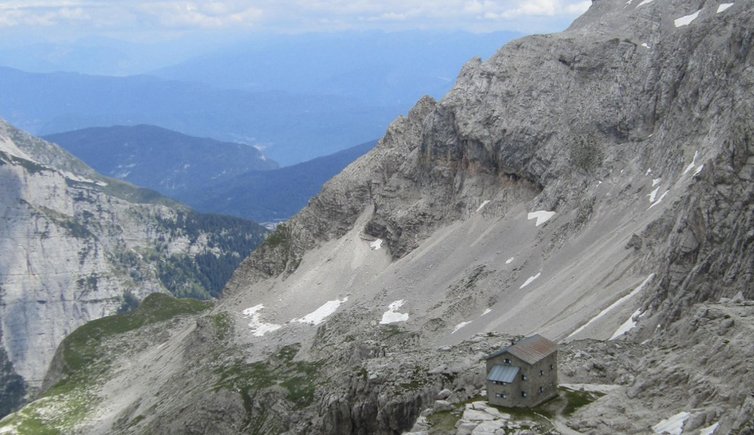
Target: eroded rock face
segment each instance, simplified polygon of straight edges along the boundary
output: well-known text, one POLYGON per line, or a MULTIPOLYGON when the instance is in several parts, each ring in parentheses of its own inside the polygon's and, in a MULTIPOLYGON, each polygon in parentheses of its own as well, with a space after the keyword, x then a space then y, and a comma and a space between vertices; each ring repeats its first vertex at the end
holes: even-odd
POLYGON ((671 287, 693 296, 684 305, 724 293, 731 296, 740 290, 751 292, 750 222, 751 210, 751 99, 747 97, 751 85, 751 9, 738 4, 718 14, 714 3, 654 2, 640 6, 620 1, 599 1, 563 34, 529 37, 509 44, 486 63, 475 59, 465 66, 452 92, 439 103, 425 97, 409 115, 393 124, 375 151, 351 166, 332 181, 286 229, 288 244, 259 250, 240 271, 234 287, 297 268, 304 251, 326 240, 342 237, 365 208, 373 208, 373 215, 363 229, 366 235, 385 240, 394 259, 404 257, 439 226, 461 219, 479 205, 481 198, 490 198, 498 214, 532 199, 540 209, 556 209, 561 213, 577 210, 587 219, 598 196, 590 186, 620 174, 627 193, 647 176, 659 180, 657 198, 676 202, 665 218, 672 231, 641 252, 650 261, 663 256, 666 270, 657 282, 663 296, 671 287), (690 292, 677 280, 693 270, 725 270, 726 290, 713 291, 700 288, 720 278, 711 273, 690 292), (676 28, 675 19, 700 10, 700 16, 689 25, 676 28), (661 198, 667 192, 674 198, 661 198))
POLYGON ((751 428, 750 384, 742 380, 754 369, 751 357, 754 352, 750 338, 754 324, 754 301, 746 300, 738 302, 724 299, 719 302, 696 304, 691 307, 691 313, 662 328, 653 339, 640 345, 632 344, 614 343, 608 353, 598 354, 593 347, 573 343, 574 350, 568 354, 568 375, 574 375, 573 380, 597 383, 608 376, 621 373, 620 377, 611 383, 624 385, 578 413, 569 421, 572 427, 583 432, 617 430, 630 432, 647 431, 662 420, 683 412, 690 414, 683 427, 685 434, 717 424, 719 433, 747 433, 751 428))
POLYGON ((195 259, 222 261, 234 256, 239 259, 263 238, 263 230, 253 224, 231 219, 205 218, 154 194, 101 176, 56 146, 30 136, 4 123, 0 122, 0 272, 0 321, 2 329, 2 366, 21 375, 32 390, 39 387, 57 346, 64 337, 85 322, 115 313, 128 293, 139 299, 152 292, 167 292, 211 296, 199 278, 201 274, 195 259))

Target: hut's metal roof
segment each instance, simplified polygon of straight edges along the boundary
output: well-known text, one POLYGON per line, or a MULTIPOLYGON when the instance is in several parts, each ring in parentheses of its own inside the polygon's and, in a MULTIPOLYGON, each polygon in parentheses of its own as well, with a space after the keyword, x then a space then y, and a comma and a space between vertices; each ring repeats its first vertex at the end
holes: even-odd
POLYGON ((519 368, 514 366, 508 365, 494 365, 490 371, 487 378, 490 381, 495 381, 500 382, 511 383, 516 377, 519 371, 519 368))
POLYGON ((557 350, 557 344, 537 334, 523 339, 512 345, 504 348, 488 356, 488 359, 508 353, 524 361, 529 364, 533 364, 548 356, 557 350))

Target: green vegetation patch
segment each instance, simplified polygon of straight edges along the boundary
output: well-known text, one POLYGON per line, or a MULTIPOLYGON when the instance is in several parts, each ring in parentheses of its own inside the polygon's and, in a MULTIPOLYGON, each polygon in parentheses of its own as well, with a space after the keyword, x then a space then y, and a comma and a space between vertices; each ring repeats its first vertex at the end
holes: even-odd
POLYGON ((379 331, 383 340, 402 334, 406 332, 402 327, 394 324, 390 324, 379 327, 379 331))
POLYGON ((559 398, 563 398, 566 402, 565 406, 562 411, 562 414, 567 417, 572 415, 579 409, 593 402, 603 395, 599 393, 582 391, 574 391, 567 389, 560 389, 561 393, 559 398))
POLYGON ((543 422, 542 416, 551 419, 558 415, 568 417, 572 415, 579 409, 598 399, 602 394, 593 392, 579 391, 574 391, 563 388, 559 388, 559 394, 551 399, 533 408, 510 408, 495 406, 498 409, 519 419, 526 419, 543 422))
POLYGON ((137 309, 127 314, 106 317, 89 322, 77 329, 62 341, 60 348, 62 359, 64 379, 52 391, 73 387, 69 383, 75 380, 81 380, 90 376, 95 365, 103 362, 104 355, 99 351, 100 345, 105 338, 137 329, 143 326, 167 320, 177 316, 195 314, 203 311, 211 307, 211 303, 187 299, 177 299, 165 294, 154 293, 146 297, 137 309))
POLYGON ((136 296, 130 291, 126 291, 122 296, 122 301, 116 313, 116 314, 121 315, 125 315, 134 311, 138 308, 140 302, 136 296))
POLYGON ((38 400, 29 404, 20 411, 4 420, 0 427, 13 427, 20 434, 49 434, 70 433, 89 413, 97 398, 91 391, 100 376, 108 370, 114 357, 112 353, 103 349, 103 343, 109 337, 128 332, 144 326, 168 320, 177 316, 196 314, 211 307, 210 303, 193 300, 177 299, 165 294, 152 294, 130 313, 102 318, 83 325, 63 340, 53 366, 57 365, 62 378, 38 400))
POLYGON ((264 240, 267 230, 256 223, 233 217, 197 214, 189 211, 178 211, 174 218, 157 217, 157 221, 162 231, 170 239, 185 237, 192 243, 199 243, 200 238, 206 237, 206 250, 196 255, 171 255, 165 250, 166 244, 143 253, 148 263, 157 265, 159 278, 163 285, 175 296, 203 299, 220 296, 226 284, 242 261, 264 240))
POLYGON ((201 276, 193 259, 187 255, 174 255, 166 258, 157 258, 153 259, 158 268, 158 276, 163 285, 174 295, 178 297, 189 297, 199 299, 206 299, 211 296, 201 281, 201 276))
POLYGON ((322 362, 292 361, 300 348, 300 344, 295 344, 282 348, 266 361, 251 363, 238 362, 231 366, 218 371, 220 379, 215 386, 216 389, 227 389, 238 392, 242 395, 247 406, 247 412, 251 412, 251 403, 256 395, 262 390, 276 385, 281 387, 287 392, 286 397, 297 409, 305 408, 313 402, 322 362))
POLYGON ((0 428, 14 428, 16 432, 22 435, 47 435, 71 433, 76 425, 86 416, 90 409, 90 404, 97 400, 94 396, 82 390, 78 390, 75 394, 69 394, 65 396, 58 395, 43 398, 29 404, 21 410, 0 422, 0 428))
POLYGON ((461 411, 443 411, 441 412, 436 412, 427 417, 427 420, 431 427, 429 431, 430 434, 439 434, 456 433, 456 423, 460 420, 462 413, 461 411))
POLYGON ((288 228, 285 224, 281 224, 276 227, 275 231, 268 236, 265 240, 264 245, 270 248, 277 248, 278 246, 282 246, 287 249, 290 245, 290 232, 288 228))
POLYGON ((22 414, 16 414, 9 417, 0 422, 0 428, 14 428, 16 433, 23 435, 58 435, 62 433, 61 431, 46 424, 36 412, 25 412, 22 414))
POLYGON ((413 370, 411 376, 407 382, 404 382, 398 385, 401 392, 414 392, 419 390, 426 385, 427 381, 427 377, 426 376, 427 370, 421 366, 416 365, 413 370))
POLYGON ((216 335, 219 340, 223 341, 231 337, 233 329, 233 322, 228 312, 222 312, 209 317, 214 327, 216 335))

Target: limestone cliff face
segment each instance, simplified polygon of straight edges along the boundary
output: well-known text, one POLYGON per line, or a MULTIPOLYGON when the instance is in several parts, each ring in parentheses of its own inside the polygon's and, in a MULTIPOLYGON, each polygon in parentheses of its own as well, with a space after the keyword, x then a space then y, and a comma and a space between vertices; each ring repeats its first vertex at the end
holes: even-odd
POLYGON ((4 123, 0 123, 0 300, 0 319, 2 335, 2 357, 6 355, 15 373, 23 377, 32 390, 40 386, 56 347, 65 336, 84 323, 114 313, 123 302, 124 294, 129 293, 140 299, 150 293, 170 291, 179 294, 193 294, 204 283, 190 275, 192 268, 180 266, 200 257, 219 259, 246 255, 263 236, 262 228, 239 220, 201 217, 148 191, 102 177, 58 147, 30 136, 4 123))

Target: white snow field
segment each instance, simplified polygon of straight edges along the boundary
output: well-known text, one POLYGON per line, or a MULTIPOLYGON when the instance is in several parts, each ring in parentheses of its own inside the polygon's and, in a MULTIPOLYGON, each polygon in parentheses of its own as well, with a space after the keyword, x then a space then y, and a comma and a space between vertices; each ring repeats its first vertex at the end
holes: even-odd
POLYGON ((405 304, 405 300, 397 300, 388 305, 388 310, 383 315, 380 324, 388 324, 407 321, 409 318, 409 313, 399 313, 398 310, 405 304))
POLYGON ((340 305, 348 301, 348 297, 345 298, 328 301, 314 311, 301 318, 291 320, 294 322, 303 323, 317 326, 328 317, 336 312, 340 305))
POLYGON ((459 331, 459 330, 472 323, 471 321, 464 321, 466 322, 462 322, 456 325, 451 333, 452 334, 454 334, 459 331))
POLYGON ((680 27, 688 25, 692 23, 699 15, 701 11, 701 10, 698 11, 692 14, 684 16, 679 18, 674 21, 675 27, 680 27))
POLYGON ((520 287, 520 289, 522 289, 526 287, 530 284, 535 280, 541 276, 541 272, 533 276, 528 278, 520 287))
POLYGON ((613 334, 608 340, 614 340, 622 336, 626 333, 635 328, 638 322, 638 318, 641 317, 641 308, 635 311, 629 318, 629 319, 620 326, 613 334))
POLYGON ((728 9, 729 8, 735 4, 733 3, 721 3, 718 7, 717 11, 715 12, 720 13, 721 13, 728 9))
POLYGON ((683 433, 683 425, 690 415, 689 413, 684 411, 674 415, 668 418, 661 421, 652 427, 653 431, 657 434, 661 434, 680 435, 683 433))
POLYGON ((536 226, 538 227, 542 225, 551 219, 556 213, 552 211, 537 211, 528 213, 528 220, 536 219, 536 226))
POLYGON ((283 327, 280 325, 262 322, 260 311, 265 308, 263 304, 258 304, 256 306, 243 310, 242 314, 250 319, 248 326, 251 329, 254 336, 261 337, 265 335, 266 333, 275 331, 283 327))
POLYGON ((720 425, 719 422, 717 422, 707 427, 700 429, 699 434, 700 435, 713 435, 716 431, 720 425))
POLYGON ((568 338, 572 337, 582 331, 587 327, 601 318, 607 314, 614 309, 618 307, 635 296, 642 291, 647 284, 654 278, 655 274, 651 274, 637 287, 632 291, 628 294, 620 298, 612 304, 603 310, 585 324, 574 331, 568 336, 568 338))
POLYGON ((492 201, 488 200, 485 200, 477 209, 476 211, 477 213, 483 210, 485 206, 489 204, 492 201))

